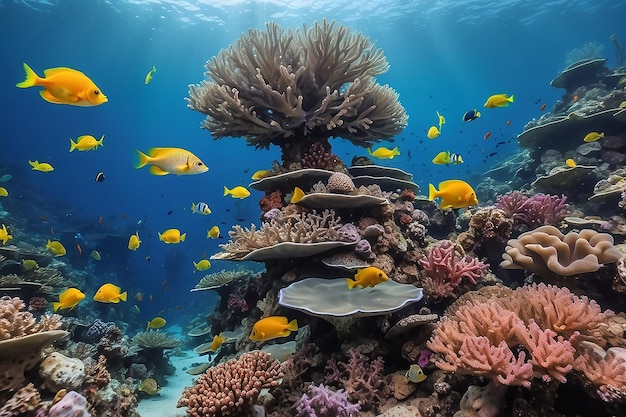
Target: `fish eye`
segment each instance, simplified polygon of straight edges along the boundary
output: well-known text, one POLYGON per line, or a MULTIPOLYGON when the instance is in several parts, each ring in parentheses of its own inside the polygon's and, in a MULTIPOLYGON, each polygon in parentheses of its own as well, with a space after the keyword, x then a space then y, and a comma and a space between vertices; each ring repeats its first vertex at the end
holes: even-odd
POLYGON ((100 91, 98 90, 94 90, 94 94, 96 95, 100 94, 100 91))
POLYGON ((202 166, 203 164, 203 163, 199 161, 197 164, 198 166, 202 166))

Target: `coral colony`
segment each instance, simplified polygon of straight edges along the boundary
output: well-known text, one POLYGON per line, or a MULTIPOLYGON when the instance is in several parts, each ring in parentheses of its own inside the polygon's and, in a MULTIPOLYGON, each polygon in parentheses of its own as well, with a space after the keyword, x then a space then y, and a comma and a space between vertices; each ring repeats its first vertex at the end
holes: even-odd
POLYGON ((185 372, 196 376, 180 394, 178 404, 189 417, 257 416, 350 417, 361 415, 484 416, 543 415, 623 415, 626 408, 626 316, 626 270, 623 257, 626 220, 623 209, 626 186, 626 74, 606 68, 604 59, 586 59, 570 65, 551 85, 566 90, 561 100, 538 120, 530 121, 518 138, 523 151, 489 171, 476 187, 479 206, 445 211, 423 197, 411 173, 374 164, 368 157, 355 157, 349 165, 332 152, 331 138, 344 138, 364 150, 380 140, 392 138, 404 129, 408 117, 395 90, 374 80, 390 66, 380 49, 362 35, 330 21, 295 30, 268 23, 266 30, 251 30, 206 63, 208 79, 190 87, 187 106, 206 115, 203 125, 215 138, 242 137, 254 148, 280 147, 282 160, 273 162, 271 172, 249 185, 264 194, 259 203, 260 225, 235 225, 212 259, 258 262, 266 267, 261 273, 238 267, 204 275, 193 290, 192 298, 211 290, 220 297, 216 305, 193 319, 184 340, 153 328, 129 337, 122 321, 82 320, 48 314, 48 300, 86 278, 47 254, 37 254, 38 269, 27 269, 18 265, 36 255, 11 241, 0 249, 2 269, 0 310, 0 416, 132 416, 154 379, 153 393, 174 373, 170 359, 185 345, 196 344, 197 363, 185 372), (388 276, 365 288, 350 288, 345 281, 367 267, 388 276), (270 323, 289 323, 290 330, 270 328, 259 343, 248 338, 255 323, 270 316, 270 323), (589 131, 604 132, 604 137, 594 142, 582 141, 589 131))

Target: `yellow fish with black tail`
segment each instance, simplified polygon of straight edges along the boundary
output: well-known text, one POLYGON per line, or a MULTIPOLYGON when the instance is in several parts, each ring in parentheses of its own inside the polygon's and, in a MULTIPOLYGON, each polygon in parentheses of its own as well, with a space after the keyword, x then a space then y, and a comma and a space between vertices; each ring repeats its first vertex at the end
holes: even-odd
POLYGON ((177 229, 173 228, 167 230, 162 233, 158 232, 159 240, 167 244, 177 244, 185 241, 186 237, 186 233, 182 233, 177 229))
POLYGON ((130 236, 128 244, 128 249, 134 251, 136 251, 139 247, 141 243, 141 240, 139 239, 138 232, 136 232, 136 233, 130 236))
POLYGON ((298 331, 297 320, 288 321, 287 317, 281 316, 271 316, 259 320, 254 325, 249 338, 250 340, 258 342, 263 342, 277 338, 289 336, 292 331, 298 331))
POLYGON ((146 330, 153 329, 157 329, 161 328, 166 325, 166 320, 161 317, 155 317, 147 323, 147 324, 146 330))
POLYGON ((211 343, 210 348, 211 351, 216 352, 226 340, 226 337, 224 337, 221 332, 219 335, 215 335, 211 343))
POLYGON ((53 302, 52 305, 54 312, 56 312, 60 309, 67 309, 71 310, 77 305, 85 298, 85 294, 77 288, 70 287, 59 295, 59 302, 53 302))
POLYGON ((485 103, 483 107, 489 108, 508 107, 510 103, 514 103, 514 98, 513 94, 508 97, 507 98, 507 94, 496 94, 489 97, 485 103))
POLYGON ((147 154, 137 150, 139 161, 135 168, 139 169, 147 165, 151 165, 149 170, 152 175, 161 176, 170 174, 181 175, 194 175, 201 174, 208 171, 208 167, 195 155, 189 151, 181 148, 152 148, 148 150, 147 154))
POLYGON ((108 99, 89 77, 79 71, 70 68, 64 67, 51 68, 44 71, 44 78, 39 77, 26 63, 23 64, 27 79, 15 85, 20 88, 27 88, 36 86, 40 86, 44 88, 40 93, 41 97, 48 102, 56 104, 65 104, 77 106, 88 107, 100 105, 107 102, 108 99))
POLYGON ((370 266, 371 267, 362 268, 358 269, 356 275, 355 273, 354 279, 346 278, 347 284, 350 290, 357 286, 361 286, 363 288, 370 287, 374 287, 381 283, 389 280, 389 278, 385 272, 380 269, 376 267, 370 266))
POLYGON ((249 190, 242 186, 237 186, 231 189, 228 189, 225 185, 224 187, 224 191, 223 196, 225 196, 229 195, 233 198, 243 199, 248 197, 250 194, 249 190))
POLYGON ((2 224, 2 226, 0 230, 0 241, 2 241, 2 244, 5 245, 9 240, 13 239, 13 236, 9 234, 5 224, 2 224))
POLYGON ((155 66, 153 65, 152 67, 146 75, 145 80, 145 84, 148 85, 151 81, 154 74, 157 70, 155 66))
POLYGON ((75 150, 82 151, 97 150, 98 146, 103 146, 104 134, 98 141, 94 136, 90 135, 83 135, 77 138, 75 143, 70 137, 70 148, 69 152, 73 152, 75 150))
POLYGON ((28 160, 30 161, 28 161, 33 170, 46 173, 54 171, 54 169, 52 165, 48 163, 42 162, 44 163, 40 163, 38 160, 32 161, 28 160))
POLYGON ((396 156, 400 155, 399 147, 396 147, 392 149, 389 149, 385 147, 380 147, 373 151, 372 152, 371 148, 367 148, 368 152, 369 155, 380 159, 392 159, 396 156))
POLYGON ((59 241, 54 241, 48 240, 46 245, 46 249, 50 250, 55 256, 62 256, 66 254, 67 253, 65 248, 61 242, 59 241))
POLYGON ((467 182, 460 180, 448 180, 439 183, 439 190, 436 189, 433 184, 429 184, 429 201, 432 201, 437 198, 441 198, 439 208, 444 209, 450 208, 455 209, 478 205, 478 201, 474 190, 467 182))
POLYGON ((451 154, 450 151, 442 151, 435 156, 432 161, 434 164, 441 165, 446 165, 451 164, 456 165, 461 164, 464 162, 461 156, 457 154, 451 154))
POLYGON ((215 239, 218 238, 222 238, 222 235, 218 226, 216 225, 215 224, 212 228, 207 231, 207 238, 215 239))
POLYGON ((121 301, 127 301, 127 293, 125 290, 122 294, 120 287, 110 283, 106 283, 99 288, 93 298, 96 301, 104 303, 118 303, 121 301))

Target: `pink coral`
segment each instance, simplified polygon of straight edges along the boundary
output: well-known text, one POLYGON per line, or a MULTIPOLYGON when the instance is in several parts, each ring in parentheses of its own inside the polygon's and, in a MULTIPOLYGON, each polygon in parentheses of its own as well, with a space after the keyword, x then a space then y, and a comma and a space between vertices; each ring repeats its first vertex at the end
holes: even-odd
POLYGON ((488 266, 477 259, 467 256, 463 257, 458 246, 448 240, 444 240, 437 243, 430 251, 427 255, 418 261, 428 276, 428 279, 424 280, 423 284, 426 294, 432 296, 439 298, 443 298, 452 294, 453 290, 461 283, 463 278, 469 280, 472 284, 476 284, 478 280, 482 278, 484 271, 488 266))
POLYGON ((570 205, 566 203, 567 199, 565 195, 560 196, 538 193, 528 197, 518 191, 514 191, 503 195, 498 196, 495 207, 504 211, 508 217, 512 217, 517 223, 521 223, 533 227, 544 225, 556 225, 571 213, 570 205))

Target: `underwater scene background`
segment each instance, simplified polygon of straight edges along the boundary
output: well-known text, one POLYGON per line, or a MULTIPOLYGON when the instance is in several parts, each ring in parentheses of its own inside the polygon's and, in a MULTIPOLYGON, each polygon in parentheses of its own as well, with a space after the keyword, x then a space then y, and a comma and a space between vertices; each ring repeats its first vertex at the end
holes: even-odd
POLYGON ((623 28, 626 2, 612 1, 173 1, 0 1, 0 96, 4 100, 0 142, 0 416, 420 416, 626 416, 626 270, 623 265, 626 193, 626 35, 623 28), (90 102, 80 94, 91 82, 108 101, 90 102), (209 169, 195 172, 191 164, 199 159, 209 169), (101 144, 78 143, 85 134, 101 144), (41 79, 29 82, 27 66, 41 79))

